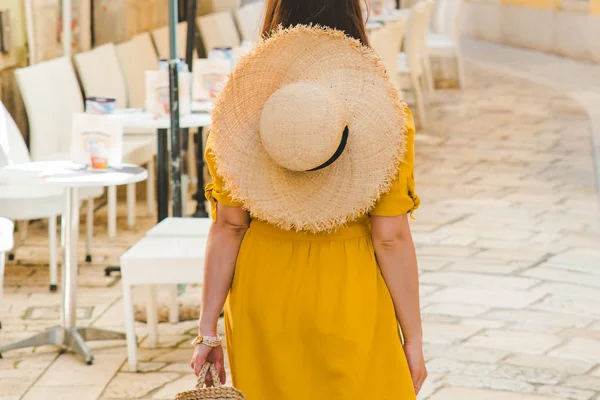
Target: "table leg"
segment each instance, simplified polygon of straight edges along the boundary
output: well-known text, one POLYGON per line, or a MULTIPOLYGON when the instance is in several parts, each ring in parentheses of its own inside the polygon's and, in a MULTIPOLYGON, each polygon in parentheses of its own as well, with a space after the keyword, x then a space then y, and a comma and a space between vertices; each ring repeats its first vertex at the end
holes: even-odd
POLYGON ((157 137, 158 144, 157 161, 157 210, 158 222, 160 222, 169 216, 169 170, 168 130, 166 129, 159 129, 157 137))
POLYGON ((76 296, 78 269, 78 245, 80 216, 79 211, 79 192, 77 188, 68 188, 66 192, 66 206, 64 216, 65 237, 62 273, 62 302, 61 325, 23 340, 0 347, 0 353, 16 349, 46 345, 58 345, 64 348, 71 349, 83 358, 88 365, 93 364, 93 356, 91 351, 85 344, 85 340, 120 340, 125 339, 125 334, 91 327, 76 327, 76 296))
POLYGON ((66 190, 65 219, 65 242, 62 272, 62 285, 63 289, 62 306, 62 325, 68 329, 75 326, 76 314, 76 296, 78 268, 77 251, 78 247, 79 225, 80 218, 79 213, 79 194, 77 188, 69 188, 66 190))

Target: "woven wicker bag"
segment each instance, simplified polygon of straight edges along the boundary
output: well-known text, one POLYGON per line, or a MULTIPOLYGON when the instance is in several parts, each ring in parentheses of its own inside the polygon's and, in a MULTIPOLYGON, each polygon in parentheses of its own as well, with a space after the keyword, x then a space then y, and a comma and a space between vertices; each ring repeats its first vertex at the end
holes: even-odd
POLYGON ((201 369, 196 387, 196 389, 179 393, 175 398, 175 400, 247 400, 242 393, 237 388, 221 386, 222 385, 217 371, 213 364, 205 363, 201 369), (215 386, 211 387, 206 387, 205 382, 206 376, 209 371, 215 386))

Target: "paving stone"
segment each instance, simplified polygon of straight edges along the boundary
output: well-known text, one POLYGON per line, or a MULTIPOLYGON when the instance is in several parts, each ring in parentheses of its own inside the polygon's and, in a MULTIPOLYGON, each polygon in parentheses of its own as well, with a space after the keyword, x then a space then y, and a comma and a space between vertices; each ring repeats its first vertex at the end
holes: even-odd
POLYGON ((428 359, 435 358, 449 359, 459 361, 478 363, 496 363, 507 356, 509 354, 507 351, 483 348, 478 348, 463 346, 454 346, 430 344, 424 344, 424 351, 425 355, 428 359))
POLYGON ((194 389, 197 379, 193 374, 189 374, 166 385, 160 390, 153 394, 151 398, 153 400, 170 400, 174 398, 179 393, 184 391, 194 389))
POLYGON ((590 376, 574 376, 569 378, 563 382, 563 386, 572 387, 580 389, 590 390, 596 392, 600 392, 600 377, 590 376))
POLYGON ((488 376, 477 376, 455 375, 450 375, 445 379, 448 385, 456 387, 466 387, 488 389, 502 391, 510 391, 520 393, 529 393, 534 392, 535 388, 536 387, 526 382, 510 379, 495 378, 488 376))
POLYGON ((36 383, 34 387, 70 386, 75 383, 87 386, 104 386, 115 374, 120 368, 123 362, 123 357, 99 353, 95 353, 94 365, 88 366, 85 365, 80 358, 73 354, 65 354, 57 358, 55 362, 44 372, 36 383))
POLYGON ((442 304, 432 304, 422 309, 422 314, 439 315, 446 315, 454 317, 474 317, 485 313, 489 308, 476 305, 455 304, 446 303, 442 304))
MULTIPOLYGON (((164 368, 166 369, 167 363, 157 362, 138 362, 136 371, 131 371, 128 362, 124 364, 120 371, 123 372, 136 372, 140 373, 155 372, 164 368)), ((189 369, 189 364, 188 367, 189 369)))
POLYGON ((565 378, 566 374, 555 370, 507 365, 502 365, 489 375, 498 378, 519 380, 531 383, 548 384, 552 385, 558 383, 565 378))
POLYGON ((429 301, 443 303, 451 303, 473 305, 478 305, 492 307, 512 308, 517 309, 523 308, 531 304, 540 299, 544 295, 524 291, 494 290, 487 290, 472 288, 453 288, 441 289, 428 297, 429 301))
POLYGON ((532 268, 522 273, 523 276, 533 277, 551 281, 574 283, 585 286, 590 286, 596 288, 600 288, 600 276, 578 272, 570 271, 561 268, 557 268, 546 265, 532 268))
POLYGON ((164 372, 173 372, 189 374, 192 370, 189 362, 185 363, 172 363, 165 366, 162 370, 164 372))
POLYGON ((434 358, 427 361, 427 368, 429 373, 445 374, 448 373, 462 375, 485 376, 489 375, 499 367, 495 364, 488 364, 471 362, 457 361, 452 359, 440 358, 434 358))
POLYGON ((23 398, 23 400, 55 399, 68 400, 95 400, 99 398, 104 388, 104 385, 80 385, 73 381, 71 385, 51 386, 34 386, 23 398))
POLYGON ((587 361, 596 364, 600 359, 600 341, 596 341, 582 338, 575 338, 565 345, 555 349, 549 353, 550 356, 587 361))
POLYGON ((440 344, 448 344, 458 342, 468 338, 480 331, 482 328, 477 327, 457 325, 437 323, 423 322, 423 339, 425 343, 440 344))
MULTIPOLYGON (((541 311, 523 310, 493 310, 485 314, 485 318, 498 320, 515 322, 518 326, 527 325, 539 326, 558 327, 562 328, 574 326, 575 327, 584 327, 589 325, 594 320, 591 318, 582 317, 575 315, 541 311)), ((537 304, 531 307, 537 308, 537 304)))
POLYGON ((552 385, 550 386, 542 386, 537 388, 537 392, 541 394, 547 395, 556 396, 556 398, 573 400, 587 400, 591 399, 594 395, 593 391, 570 388, 562 386, 552 385))
POLYGON ((531 307, 535 309, 544 310, 553 312, 570 314, 589 318, 600 319, 600 299, 594 300, 581 297, 570 297, 559 295, 552 295, 545 298, 531 307))
POLYGON ((532 368, 537 369, 548 369, 569 374, 583 374, 589 371, 592 367, 594 363, 579 360, 575 360, 541 355, 518 354, 509 356, 509 357, 502 361, 507 364, 532 368))
POLYGON ((479 318, 465 318, 460 321, 460 325, 476 326, 475 327, 487 328, 498 329, 504 327, 507 323, 501 320, 494 320, 479 318))
POLYGON ((118 374, 110 383, 104 392, 103 397, 115 399, 129 399, 142 397, 176 379, 181 375, 167 372, 157 372, 144 374, 128 373, 123 372, 118 374))
POLYGON ((536 279, 517 277, 511 277, 495 275, 486 275, 471 273, 464 273, 440 271, 441 272, 431 272, 425 273, 420 276, 420 281, 425 283, 456 287, 467 287, 483 289, 488 288, 492 290, 497 289, 517 290, 530 288, 540 282, 536 279))
POLYGON ((488 330, 467 340, 465 344, 467 346, 495 349, 528 354, 541 354, 553 348, 559 344, 561 340, 554 336, 537 333, 494 330, 488 330))
POLYGON ((193 353, 193 349, 189 346, 185 346, 187 347, 183 349, 179 349, 171 350, 153 359, 153 361, 158 362, 174 363, 181 362, 189 362, 191 359, 193 353))

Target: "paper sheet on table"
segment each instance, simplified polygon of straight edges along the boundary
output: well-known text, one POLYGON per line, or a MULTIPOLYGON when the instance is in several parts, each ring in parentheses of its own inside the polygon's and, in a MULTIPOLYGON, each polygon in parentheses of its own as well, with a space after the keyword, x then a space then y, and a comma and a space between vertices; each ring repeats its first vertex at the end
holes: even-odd
POLYGON ((102 165, 104 160, 107 167, 120 168, 123 162, 123 128, 120 122, 110 118, 108 115, 100 115, 80 113, 75 113, 73 116, 71 149, 70 154, 71 161, 78 164, 91 165, 93 160, 98 165, 102 165))
POLYGON ((195 59, 193 66, 193 87, 192 94, 194 101, 214 100, 222 90, 226 83, 231 70, 231 65, 227 60, 211 59, 195 59))
MULTIPOLYGON (((145 106, 146 110, 154 115, 161 116, 165 116, 169 115, 169 80, 168 71, 146 71, 145 75, 146 83, 146 93, 145 106)), ((179 109, 180 115, 186 115, 191 113, 191 73, 184 71, 178 72, 179 94, 179 109)))

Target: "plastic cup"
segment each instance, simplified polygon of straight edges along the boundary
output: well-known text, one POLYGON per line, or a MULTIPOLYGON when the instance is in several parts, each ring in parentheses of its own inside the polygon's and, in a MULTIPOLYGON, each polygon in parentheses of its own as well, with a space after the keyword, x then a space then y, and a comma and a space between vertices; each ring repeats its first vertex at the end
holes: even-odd
POLYGON ((108 150, 106 142, 99 141, 92 139, 88 139, 88 147, 91 159, 91 165, 93 169, 105 170, 108 169, 108 150))
POLYGON ((86 100, 86 112, 92 114, 111 114, 115 112, 116 108, 116 98, 96 97, 87 97, 86 100))

